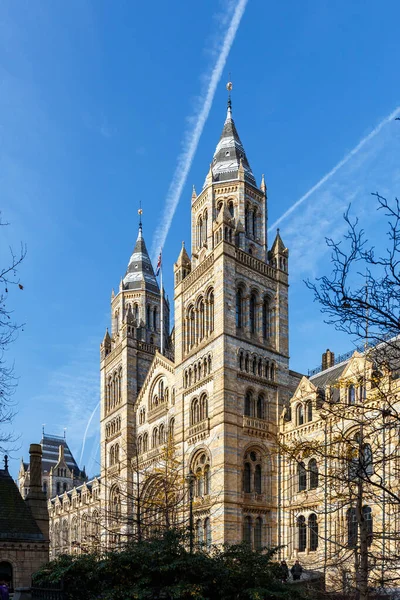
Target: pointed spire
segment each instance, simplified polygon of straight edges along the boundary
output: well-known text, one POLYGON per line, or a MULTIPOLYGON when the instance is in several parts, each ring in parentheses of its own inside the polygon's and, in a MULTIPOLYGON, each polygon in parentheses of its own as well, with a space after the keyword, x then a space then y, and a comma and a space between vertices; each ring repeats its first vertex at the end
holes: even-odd
POLYGON ((114 287, 113 289, 112 287, 111 298, 112 299, 114 299, 115 295, 114 287))
POLYGON ((105 346, 110 346, 111 344, 111 338, 107 327, 106 330, 102 343, 105 346))
POLYGON ((186 250, 184 241, 182 241, 182 247, 176 263, 177 268, 178 267, 183 266, 190 266, 191 262, 188 254, 186 250))
POLYGON ((143 287, 155 293, 159 293, 159 288, 154 273, 153 267, 148 253, 143 235, 143 228, 140 220, 136 243, 128 265, 126 273, 123 279, 123 283, 124 289, 142 289, 143 287))
MULTIPOLYGON (((242 160, 242 166, 244 179, 256 187, 256 182, 250 166, 242 143, 240 139, 234 122, 232 116, 232 107, 230 95, 232 85, 229 81, 227 88, 229 93, 227 114, 222 133, 214 154, 212 165, 212 181, 226 181, 238 179, 238 173, 240 166, 240 160, 242 160)), ((204 188, 210 183, 209 174, 205 181, 204 188)))
POLYGON ((197 197, 197 195, 196 190, 194 185, 193 184, 192 195, 192 201, 194 201, 197 197))
POLYGON ((280 235, 280 231, 278 227, 277 230, 276 236, 271 248, 271 253, 276 254, 283 254, 288 253, 288 251, 283 242, 280 235))

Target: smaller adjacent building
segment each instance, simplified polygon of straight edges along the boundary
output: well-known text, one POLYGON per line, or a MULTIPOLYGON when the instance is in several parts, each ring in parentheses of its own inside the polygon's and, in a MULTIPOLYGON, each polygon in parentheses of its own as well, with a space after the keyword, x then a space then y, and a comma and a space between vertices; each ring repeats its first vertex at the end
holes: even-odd
POLYGON ((0 469, 0 577, 8 581, 11 589, 24 588, 30 588, 32 575, 49 560, 49 521, 46 497, 42 489, 41 475, 42 467, 42 447, 34 443, 30 447, 30 488, 24 500, 21 496, 17 487, 8 470, 7 458, 5 458, 4 469, 0 469))
MULTIPOLYGON (((81 470, 78 466, 76 461, 68 445, 65 437, 46 434, 44 430, 40 444, 42 451, 42 486, 47 498, 49 499, 61 494, 83 484, 87 479, 85 469, 81 470)), ((30 486, 30 471, 29 464, 24 462, 22 458, 18 478, 19 491, 24 499, 29 492, 30 486)))

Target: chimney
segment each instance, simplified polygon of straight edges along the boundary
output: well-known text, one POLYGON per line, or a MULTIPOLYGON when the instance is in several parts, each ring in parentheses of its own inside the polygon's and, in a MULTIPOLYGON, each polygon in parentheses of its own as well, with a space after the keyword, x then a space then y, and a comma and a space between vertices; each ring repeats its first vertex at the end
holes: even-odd
POLYGON ((322 355, 322 370, 325 370, 335 365, 335 358, 334 353, 327 349, 322 355))
POLYGON ((25 500, 25 501, 30 508, 33 516, 47 541, 49 538, 49 520, 46 495, 42 489, 42 448, 40 444, 31 444, 29 449, 30 457, 30 490, 25 500))

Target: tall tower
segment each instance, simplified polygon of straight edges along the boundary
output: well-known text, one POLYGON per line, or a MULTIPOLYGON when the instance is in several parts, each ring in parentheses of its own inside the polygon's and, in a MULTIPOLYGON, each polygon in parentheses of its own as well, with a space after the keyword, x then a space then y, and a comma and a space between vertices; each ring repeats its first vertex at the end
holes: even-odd
POLYGON ((192 238, 191 259, 183 248, 175 267, 175 346, 176 380, 181 387, 178 391, 177 404, 181 402, 181 410, 177 410, 176 432, 182 443, 185 468, 200 474, 206 463, 212 493, 202 501, 199 521, 205 517, 204 528, 212 522, 212 542, 238 542, 244 538, 256 546, 277 542, 274 523, 277 501, 276 463, 273 442, 280 407, 289 397, 288 342, 288 252, 278 234, 269 253, 267 241, 267 193, 264 177, 258 187, 232 116, 231 100, 229 96, 225 123, 201 192, 192 194, 192 238))
MULTIPOLYGON (((137 240, 124 277, 121 280, 118 293, 111 292, 111 334, 107 330, 100 347, 101 360, 101 473, 103 504, 107 513, 103 515, 110 543, 118 543, 118 534, 130 531, 132 524, 130 520, 133 494, 132 462, 135 458, 135 415, 134 404, 148 372, 156 351, 160 346, 161 333, 160 320, 160 291, 146 246, 140 221, 137 240)), ((169 317, 169 303, 164 297, 164 348, 168 347, 169 317)))

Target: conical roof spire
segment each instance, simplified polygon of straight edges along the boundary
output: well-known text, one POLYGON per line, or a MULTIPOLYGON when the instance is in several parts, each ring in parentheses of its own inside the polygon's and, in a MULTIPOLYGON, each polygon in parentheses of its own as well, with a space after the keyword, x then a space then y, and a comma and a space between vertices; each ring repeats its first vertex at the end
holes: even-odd
MULTIPOLYGON (((230 95, 229 93, 228 102, 227 115, 221 136, 215 151, 211 167, 213 177, 213 181, 224 181, 237 179, 241 160, 244 172, 244 180, 256 186, 256 182, 250 166, 242 143, 239 136, 234 122, 232 116, 232 104, 230 95)), ((232 84, 228 83, 227 88, 229 92, 232 88, 232 84)))
POLYGON ((159 293, 159 288, 154 273, 153 267, 148 253, 143 235, 143 230, 141 221, 140 219, 138 234, 135 246, 129 262, 127 270, 123 280, 124 289, 141 289, 145 288, 156 293, 159 293))

